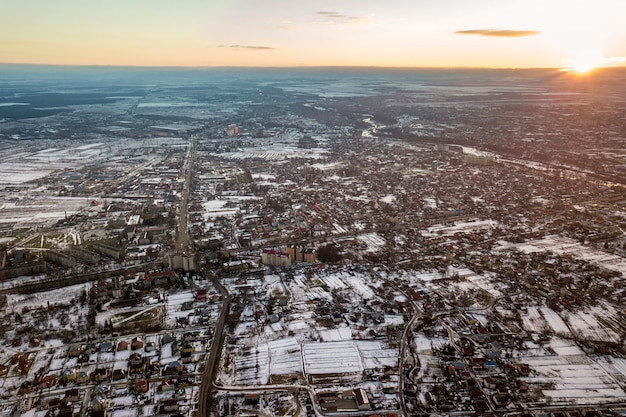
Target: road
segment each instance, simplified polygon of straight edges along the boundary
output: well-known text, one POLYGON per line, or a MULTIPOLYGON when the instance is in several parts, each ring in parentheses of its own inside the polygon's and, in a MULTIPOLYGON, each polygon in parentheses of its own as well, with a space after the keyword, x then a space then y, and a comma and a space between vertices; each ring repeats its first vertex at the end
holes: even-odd
POLYGON ((214 387, 213 383, 219 367, 219 355, 223 348, 224 336, 223 331, 230 308, 230 296, 227 290, 219 281, 220 280, 208 271, 202 271, 205 277, 210 277, 216 287, 222 295, 222 307, 216 325, 210 352, 206 362, 202 378, 199 395, 198 414, 199 417, 208 417, 211 406, 212 396, 214 387))
POLYGON ((194 165, 196 154, 197 136, 192 134, 191 140, 183 170, 185 182, 181 195, 178 214, 176 248, 178 253, 183 254, 187 253, 190 248, 189 242, 188 221, 188 213, 189 197, 194 165))
POLYGON ((121 268, 67 276, 53 276, 55 277, 46 276, 27 281, 23 281, 12 286, 0 289, 0 294, 18 293, 23 294, 37 292, 66 287, 72 285, 94 281, 103 278, 107 278, 118 275, 123 275, 127 273, 131 273, 141 272, 155 268, 155 262, 151 261, 144 263, 131 265, 121 268))
MULTIPOLYGON (((397 287, 395 283, 388 283, 397 291, 404 295, 410 302, 415 312, 413 316, 405 328, 403 334, 400 347, 398 366, 399 378, 398 389, 398 393, 400 404, 400 408, 405 416, 409 415, 407 412, 404 394, 405 377, 404 362, 407 352, 407 345, 410 343, 409 338, 413 336, 413 330, 416 324, 423 316, 423 314, 421 310, 414 300, 397 287)), ((416 362, 415 366, 417 366, 416 362)))

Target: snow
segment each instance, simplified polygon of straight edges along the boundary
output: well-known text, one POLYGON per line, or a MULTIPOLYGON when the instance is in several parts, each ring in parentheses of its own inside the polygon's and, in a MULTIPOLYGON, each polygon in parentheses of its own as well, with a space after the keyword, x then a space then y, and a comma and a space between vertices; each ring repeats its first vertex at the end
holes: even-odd
POLYGON ((396 198, 394 195, 387 195, 381 198, 380 197, 380 201, 385 202, 383 203, 392 204, 394 201, 395 203, 396 198))
POLYGON ((548 324, 541 314, 539 308, 535 306, 527 307, 527 311, 525 314, 521 314, 523 326, 524 329, 529 332, 541 334, 545 333, 550 330, 548 324))
POLYGON ((350 327, 338 327, 340 328, 329 329, 325 329, 319 330, 319 334, 322 341, 326 342, 339 341, 343 341, 352 340, 352 333, 350 327))
POLYGON ((308 375, 324 375, 350 373, 359 373, 363 372, 363 366, 359 352, 354 342, 324 342, 320 343, 308 343, 303 346, 303 355, 305 370, 308 375))
POLYGON ((457 233, 467 233, 474 232, 486 229, 496 228, 500 224, 494 220, 472 220, 463 222, 459 222, 451 226, 443 225, 430 226, 421 233, 427 237, 448 236, 452 236, 457 233))
POLYGON ((356 239, 368 246, 367 247, 366 252, 373 253, 382 251, 386 243, 385 239, 377 233, 369 233, 367 234, 357 235, 356 239))
POLYGON ((573 333, 583 339, 593 341, 598 341, 619 343, 621 336, 611 329, 601 324, 598 320, 603 311, 586 310, 588 311, 580 311, 570 314, 567 318, 573 333))
MULTIPOLYGON (((16 309, 20 311, 27 309, 45 308, 50 303, 51 307, 58 303, 61 304, 69 302, 79 299, 83 291, 88 291, 89 289, 86 284, 78 284, 51 291, 28 294, 7 294, 7 306, 11 309, 16 309)), ((84 314, 87 314, 87 308, 84 308, 84 314)))
POLYGON ((302 373, 302 364, 300 346, 295 338, 291 337, 273 341, 269 343, 270 361, 270 373, 273 375, 277 375, 302 373))
MULTIPOLYGON (((0 203, 0 223, 17 223, 29 225, 50 224, 73 214, 77 213, 90 205, 91 201, 84 198, 72 197, 44 197, 46 198, 26 199, 0 203)), ((3 172, 1 164, 0 162, 0 172, 3 172)), ((2 183, 1 174, 0 175, 0 183, 2 183)))
POLYGON ((610 270, 624 273, 626 276, 626 259, 617 255, 610 254, 592 247, 581 245, 579 241, 570 238, 559 236, 550 236, 540 239, 518 244, 514 243, 503 242, 496 250, 502 250, 515 249, 525 253, 542 252, 551 252, 560 255, 570 255, 576 259, 584 260, 592 264, 597 265, 610 270))
POLYGON ((622 358, 604 357, 598 357, 597 362, 606 372, 614 377, 618 381, 622 384, 626 383, 626 359, 622 358))
POLYGON ((269 379, 269 350, 267 344, 261 344, 255 348, 251 348, 246 352, 247 354, 235 356, 235 383, 238 385, 264 385, 268 383, 269 379))
POLYGON ((551 309, 547 307, 541 307, 540 310, 544 318, 552 329, 556 334, 562 337, 567 337, 571 335, 569 328, 559 315, 551 309))
POLYGON ((270 161, 277 161, 294 158, 323 159, 328 149, 320 148, 303 149, 293 145, 278 144, 275 146, 262 146, 246 148, 239 151, 223 153, 219 154, 219 156, 231 159, 262 159, 270 161))
POLYGON ((365 276, 358 274, 353 274, 346 272, 339 272, 331 274, 324 274, 318 278, 333 290, 337 290, 347 288, 352 288, 355 292, 358 295, 364 299, 371 299, 374 295, 373 291, 365 281, 365 276))
POLYGON ((232 217, 236 216, 239 211, 239 208, 226 207, 230 202, 226 200, 210 200, 202 204, 204 209, 203 218, 206 220, 217 217, 232 217))
POLYGON ((424 198, 424 207, 427 208, 435 209, 438 207, 436 199, 432 198, 424 198))
POLYGON ((584 354, 573 341, 557 338, 553 338, 550 345, 557 355, 547 356, 527 356, 522 359, 533 368, 533 376, 522 378, 532 387, 541 387, 542 394, 551 399, 552 403, 570 404, 574 402, 578 404, 598 404, 614 402, 622 402, 626 400, 626 394, 604 368, 601 363, 594 362, 584 354))
POLYGON ((398 355, 399 353, 397 349, 389 349, 384 347, 380 341, 356 341, 359 352, 362 358, 365 369, 381 369, 385 367, 398 367, 398 355))

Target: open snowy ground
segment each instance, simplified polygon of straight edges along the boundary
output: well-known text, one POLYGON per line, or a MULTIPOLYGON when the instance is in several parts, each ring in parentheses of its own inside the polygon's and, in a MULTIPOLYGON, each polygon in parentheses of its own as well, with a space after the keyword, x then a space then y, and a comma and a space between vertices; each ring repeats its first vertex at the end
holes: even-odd
POLYGON ((618 373, 623 380, 623 373, 616 367, 609 367, 605 361, 597 362, 586 356, 584 352, 578 348, 573 341, 553 337, 550 346, 556 354, 551 356, 527 356, 523 358, 524 362, 529 364, 533 370, 533 375, 524 379, 532 389, 538 389, 553 404, 570 404, 575 403, 581 405, 610 403, 626 401, 626 393, 609 373, 618 373))
POLYGON ((549 236, 542 239, 530 241, 522 243, 513 243, 503 242, 497 250, 516 249, 526 253, 541 252, 552 252, 559 255, 569 255, 574 258, 584 260, 609 270, 621 272, 626 275, 626 259, 594 248, 582 245, 576 240, 570 238, 558 236, 549 236))
POLYGON ((13 223, 30 226, 49 224, 53 224, 58 221, 86 209, 90 210, 98 208, 91 206, 92 201, 98 200, 75 197, 34 197, 32 198, 25 198, 13 201, 5 201, 0 204, 0 224, 5 223, 13 223))

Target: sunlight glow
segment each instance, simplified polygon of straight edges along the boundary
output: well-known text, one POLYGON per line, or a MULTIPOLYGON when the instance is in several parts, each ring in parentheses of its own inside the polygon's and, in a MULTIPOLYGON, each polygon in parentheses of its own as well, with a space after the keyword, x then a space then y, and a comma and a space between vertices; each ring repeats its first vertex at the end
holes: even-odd
POLYGON ((590 48, 585 51, 578 51, 575 53, 571 54, 570 63, 564 70, 571 71, 581 74, 585 74, 597 68, 607 65, 607 59, 599 53, 590 48))
POLYGON ((572 62, 572 70, 576 72, 581 74, 586 73, 598 67, 602 66, 604 60, 598 57, 588 56, 584 57, 581 57, 572 62))

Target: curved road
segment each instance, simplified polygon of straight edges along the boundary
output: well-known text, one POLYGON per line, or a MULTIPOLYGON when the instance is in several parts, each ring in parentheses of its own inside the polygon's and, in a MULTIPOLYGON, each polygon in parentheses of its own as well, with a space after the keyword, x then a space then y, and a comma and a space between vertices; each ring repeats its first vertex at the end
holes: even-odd
POLYGON ((198 414, 199 417, 208 417, 210 412, 214 384, 213 383, 219 367, 219 362, 218 358, 223 346, 223 341, 224 337, 223 332, 226 320, 228 316, 230 308, 230 296, 227 290, 219 281, 219 279, 206 271, 201 271, 205 276, 210 278, 222 295, 222 307, 216 325, 210 352, 206 362, 202 378, 199 395, 198 414))

